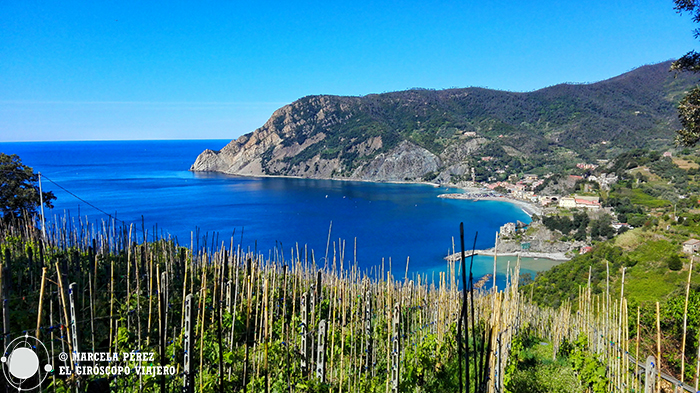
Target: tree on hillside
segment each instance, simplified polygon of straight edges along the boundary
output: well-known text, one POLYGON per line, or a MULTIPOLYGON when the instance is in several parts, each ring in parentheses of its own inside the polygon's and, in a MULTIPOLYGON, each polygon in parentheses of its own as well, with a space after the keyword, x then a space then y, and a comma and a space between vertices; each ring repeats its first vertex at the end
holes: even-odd
MULTIPOLYGON (((676 142, 685 146, 691 146, 696 144, 700 139, 700 86, 695 86, 680 102, 678 108, 679 118, 683 129, 677 131, 677 135, 676 142)), ((700 72, 700 54, 692 50, 672 64, 671 70, 679 72, 683 71, 700 72)), ((692 16, 692 20, 697 23, 700 23, 700 0, 674 0, 676 11, 680 13, 689 12, 692 16)), ((700 29, 695 29, 694 34, 696 38, 700 38, 700 29)))
MULTIPOLYGON (((38 174, 34 173, 32 168, 22 164, 21 159, 16 154, 8 155, 4 153, 0 153, 0 212, 2 219, 7 220, 13 218, 18 218, 27 215, 35 214, 40 204, 39 188, 38 184, 39 178, 38 174)), ((42 192, 45 207, 53 208, 52 201, 56 199, 55 195, 51 192, 42 192)))
POLYGON ((603 240, 608 239, 613 237, 616 233, 614 229, 611 225, 611 218, 609 215, 605 215, 597 219, 591 221, 591 232, 590 232, 592 240, 603 240))
POLYGON ((683 265, 679 255, 674 253, 668 257, 667 258, 667 264, 669 269, 674 271, 678 271, 682 269, 683 265))

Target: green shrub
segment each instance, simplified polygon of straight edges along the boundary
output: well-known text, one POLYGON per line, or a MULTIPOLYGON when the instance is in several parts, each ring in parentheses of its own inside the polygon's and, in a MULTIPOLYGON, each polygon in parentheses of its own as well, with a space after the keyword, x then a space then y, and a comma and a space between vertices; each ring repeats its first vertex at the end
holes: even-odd
POLYGON ((682 269, 683 265, 679 255, 677 254, 671 254, 667 259, 667 264, 669 269, 674 271, 678 271, 682 269))

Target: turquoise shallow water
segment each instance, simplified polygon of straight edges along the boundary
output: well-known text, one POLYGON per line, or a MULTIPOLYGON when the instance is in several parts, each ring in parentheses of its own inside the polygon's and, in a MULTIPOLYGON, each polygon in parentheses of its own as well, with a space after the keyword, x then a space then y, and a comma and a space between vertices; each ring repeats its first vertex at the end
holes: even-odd
MULTIPOLYGON (((125 221, 140 224, 143 215, 146 227, 177 238, 182 245, 189 245, 192 234, 209 234, 208 240, 215 234, 227 244, 235 230, 235 243, 251 249, 270 250, 276 247, 287 256, 296 244, 313 252, 319 265, 325 255, 329 228, 332 222, 330 253, 332 257, 333 242, 346 241, 346 261, 355 259, 353 244, 357 243, 357 263, 363 268, 381 265, 383 259, 387 268, 391 257, 393 274, 399 278, 405 275, 406 260, 410 257, 409 276, 444 270, 447 263, 442 259, 452 248, 452 241, 459 245, 459 223, 464 221, 467 248, 471 248, 477 230, 477 249, 492 248, 496 231, 506 222, 518 220, 529 222, 529 217, 513 204, 495 201, 467 201, 436 198, 441 193, 456 191, 424 185, 375 183, 281 178, 248 178, 209 173, 192 173, 187 170, 204 148, 219 149, 229 141, 195 141, 124 141, 0 143, 0 151, 19 155, 25 163, 85 201, 79 200, 45 179, 44 189, 52 191, 59 197, 50 215, 68 214, 84 217, 93 222, 107 218, 104 214, 90 206, 86 202, 125 221)), ((493 270, 493 258, 476 256, 473 272, 476 278, 493 270)))

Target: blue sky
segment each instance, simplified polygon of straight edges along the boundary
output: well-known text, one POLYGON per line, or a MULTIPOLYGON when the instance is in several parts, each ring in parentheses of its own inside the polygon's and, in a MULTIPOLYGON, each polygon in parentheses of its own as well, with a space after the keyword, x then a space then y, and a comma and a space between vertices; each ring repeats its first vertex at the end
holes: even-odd
POLYGON ((386 1, 354 2, 238 1, 216 2, 101 1, 93 2, 7 0, 0 2, 0 141, 150 139, 233 139, 262 125, 276 108, 304 96, 317 94, 362 95, 420 87, 437 89, 475 86, 514 91, 529 91, 564 82, 592 82, 606 79, 645 64, 676 58, 697 47, 690 16, 675 13, 672 0, 532 1, 503 2, 487 1, 386 1))

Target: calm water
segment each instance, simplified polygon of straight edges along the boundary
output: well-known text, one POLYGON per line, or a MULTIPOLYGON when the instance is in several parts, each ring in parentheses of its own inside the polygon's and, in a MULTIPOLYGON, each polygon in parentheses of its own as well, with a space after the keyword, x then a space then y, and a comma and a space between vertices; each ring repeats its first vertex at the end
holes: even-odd
MULTIPOLYGON (((495 232, 506 222, 518 220, 529 222, 529 217, 512 204, 493 201, 472 202, 437 198, 438 194, 455 190, 422 185, 382 184, 359 182, 274 178, 248 178, 214 174, 193 173, 188 170, 198 154, 206 148, 219 149, 229 142, 220 140, 197 140, 193 141, 129 141, 0 143, 0 152, 19 155, 24 163, 45 175, 44 189, 53 191, 58 198, 50 216, 66 213, 87 218, 94 223, 107 217, 86 203, 117 216, 120 220, 140 225, 142 215, 147 229, 152 230, 157 223, 158 231, 177 238, 181 245, 189 245, 192 233, 216 235, 227 243, 235 230, 235 242, 251 249, 268 250, 278 247, 287 256, 296 244, 314 251, 318 264, 325 255, 329 228, 332 224, 330 255, 332 257, 333 242, 346 241, 346 260, 352 260, 355 240, 357 244, 357 261, 360 266, 367 268, 392 260, 393 274, 404 277, 406 261, 410 256, 409 273, 429 273, 445 269, 444 256, 451 250, 453 237, 458 248, 459 223, 464 222, 468 249, 472 245, 475 232, 479 232, 476 248, 493 247, 495 232), (46 179, 54 181, 86 202, 82 202, 46 179)), ((477 277, 493 270, 493 257, 475 257, 475 273, 477 277)), ((531 265, 539 271, 544 264, 540 261, 531 265)))

